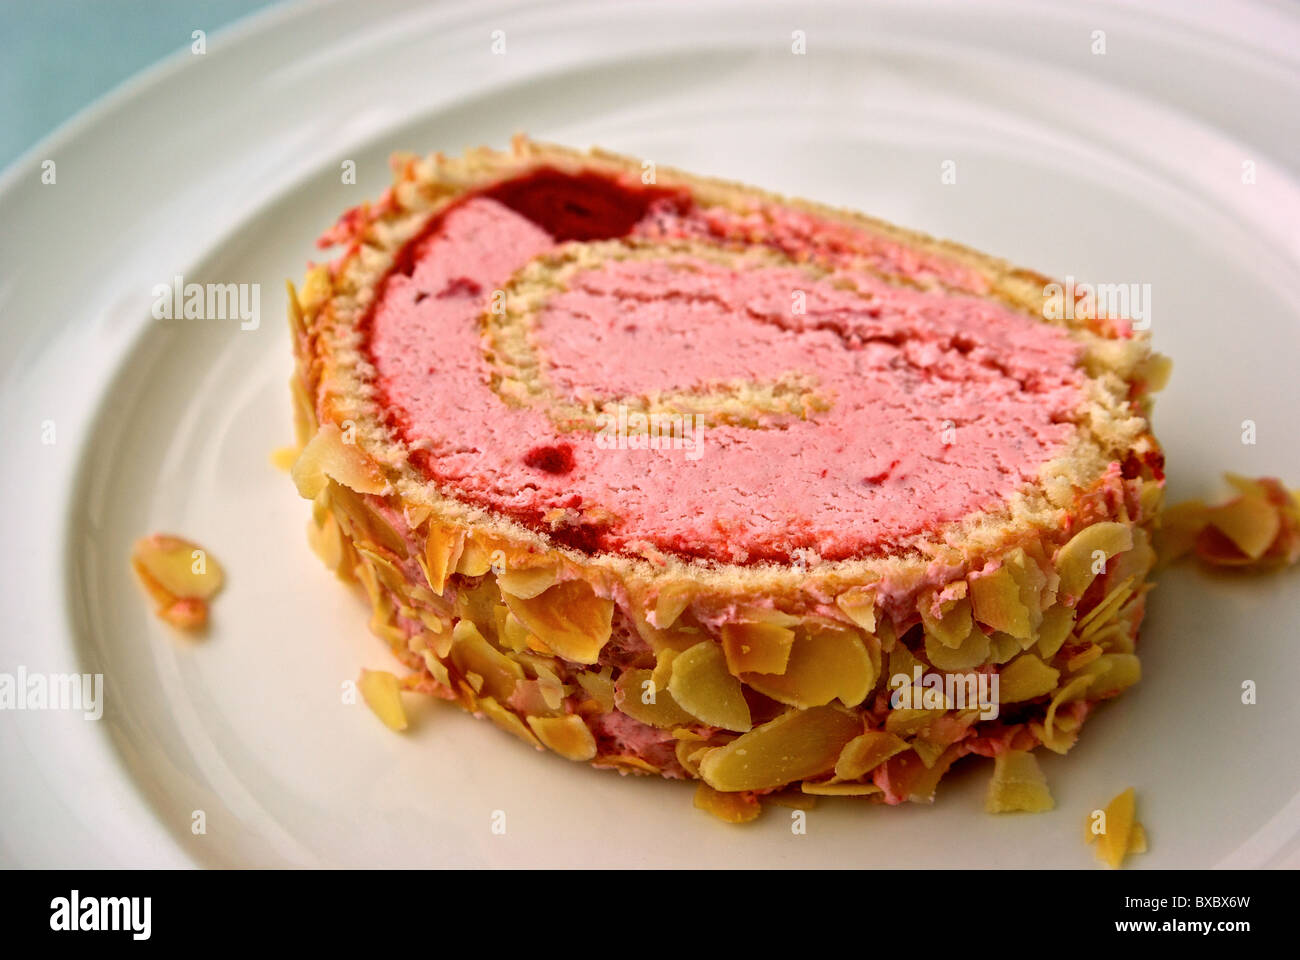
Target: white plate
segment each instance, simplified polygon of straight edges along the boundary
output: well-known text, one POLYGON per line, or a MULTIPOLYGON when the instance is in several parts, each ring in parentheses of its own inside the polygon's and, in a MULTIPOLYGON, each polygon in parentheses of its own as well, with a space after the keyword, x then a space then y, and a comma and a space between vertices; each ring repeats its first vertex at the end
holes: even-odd
POLYGON ((1054 275, 1152 284, 1154 341, 1178 366, 1156 412, 1176 498, 1214 492, 1222 468, 1299 479, 1300 243, 1300 21, 1270 3, 1221 4, 1202 21, 1170 4, 907 3, 798 9, 754 3, 436 5, 391 1, 294 7, 265 14, 142 77, 24 157, 0 182, 0 295, 6 448, 0 482, 7 511, 1 670, 104 673, 107 705, 102 723, 54 712, 0 713, 0 861, 7 865, 1089 866, 1080 826, 1087 811, 1134 784, 1153 847, 1137 867, 1300 863, 1299 698, 1295 698, 1297 576, 1231 580, 1178 569, 1155 592, 1143 641, 1144 683, 1095 715, 1072 755, 1043 762, 1058 804, 1050 815, 990 817, 980 811, 987 764, 964 765, 944 783, 935 806, 888 809, 825 801, 799 836, 779 808, 748 829, 729 828, 692 809, 688 785, 620 778, 536 753, 444 704, 422 706, 408 736, 394 736, 339 692, 361 665, 391 666, 358 601, 335 584, 304 545, 306 507, 266 455, 290 437, 283 278, 300 276, 313 239, 341 210, 382 190, 389 151, 504 143, 515 130, 574 145, 594 144, 864 210, 989 250, 1054 275), (230 572, 206 641, 179 640, 152 618, 125 561, 132 538, 157 529, 180 532, 209 547, 230 572), (151 289, 173 277, 261 284, 262 327, 242 332, 235 321, 153 321, 151 289), (1259 683, 1259 704, 1240 704, 1242 681, 1259 683), (806 30, 808 54, 791 54, 792 30, 806 30), (342 161, 357 162, 358 184, 341 184, 342 161), (1256 421, 1258 444, 1239 442, 1244 419, 1256 421), (56 160, 57 184, 39 182, 44 159, 56 160), (940 183, 943 161, 957 162, 957 184, 940 183), (506 54, 491 53, 492 30, 505 30, 506 54), (205 811, 207 834, 191 834, 193 811, 205 811), (506 812, 506 835, 492 833, 494 811, 506 812))

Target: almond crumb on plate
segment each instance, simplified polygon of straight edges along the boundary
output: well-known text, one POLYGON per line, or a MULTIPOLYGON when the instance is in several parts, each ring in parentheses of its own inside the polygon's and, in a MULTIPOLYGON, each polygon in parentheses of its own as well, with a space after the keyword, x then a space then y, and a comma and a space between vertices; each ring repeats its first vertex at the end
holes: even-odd
POLYGON ((220 564, 204 549, 192 542, 170 534, 154 534, 135 541, 132 552, 132 566, 156 605, 156 615, 167 623, 185 631, 197 631, 207 623, 209 601, 220 591, 224 583, 224 572, 220 564))

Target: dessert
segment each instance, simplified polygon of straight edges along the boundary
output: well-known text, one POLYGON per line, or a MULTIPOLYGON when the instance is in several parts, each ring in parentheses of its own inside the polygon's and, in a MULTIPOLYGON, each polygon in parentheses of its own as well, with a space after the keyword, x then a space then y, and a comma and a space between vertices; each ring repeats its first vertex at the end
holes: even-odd
POLYGON ((699 780, 696 805, 738 822, 753 819, 766 796, 846 795, 889 804, 930 800, 944 772, 963 756, 1006 757, 1007 783, 994 804, 1014 809, 1045 804, 1020 754, 1039 747, 1066 753, 1091 709, 1139 679, 1135 646, 1154 558, 1150 530, 1162 503, 1163 457, 1146 418, 1168 365, 1124 319, 1051 308, 1049 279, 975 252, 853 214, 599 152, 581 153, 517 138, 508 151, 395 158, 395 184, 377 203, 350 210, 321 240, 340 251, 290 292, 295 422, 301 449, 291 471, 300 494, 313 502, 309 538, 330 569, 363 587, 373 611, 372 627, 410 671, 401 688, 453 701, 538 749, 623 772, 699 780))

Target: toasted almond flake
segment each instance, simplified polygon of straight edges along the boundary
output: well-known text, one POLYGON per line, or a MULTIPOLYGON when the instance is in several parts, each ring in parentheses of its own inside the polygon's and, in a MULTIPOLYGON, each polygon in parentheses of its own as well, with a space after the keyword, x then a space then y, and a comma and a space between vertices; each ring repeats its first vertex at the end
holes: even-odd
POLYGON ((1022 601, 1021 588, 1009 566, 1005 563, 991 573, 972 576, 969 581, 972 607, 975 619, 997 631, 1022 639, 1031 635, 1032 628, 1030 611, 1022 601))
POLYGON ((733 675, 738 676, 748 673, 782 674, 786 669, 795 635, 791 628, 767 623, 725 623, 721 630, 723 650, 728 668, 733 675))
POLYGON ((994 772, 986 793, 985 808, 988 813, 1022 812, 1043 812, 1053 809, 1055 805, 1036 758, 1029 751, 1009 750, 994 757, 994 772))
POLYGON ((451 658, 457 669, 468 678, 471 673, 483 678, 480 685, 473 684, 476 693, 484 693, 502 702, 507 701, 513 692, 517 683, 524 679, 524 671, 520 665, 496 649, 487 641, 474 623, 462 619, 455 626, 452 632, 451 658))
POLYGON ((1067 660, 1066 665, 1067 671, 1074 672, 1095 660, 1104 652, 1102 648, 1094 643, 1090 645, 1067 660))
POLYGON ((749 731, 752 725, 750 710, 744 696, 740 682, 728 670, 725 657, 720 646, 706 639, 677 656, 673 661, 668 689, 676 703, 691 716, 708 725, 735 731, 749 731))
POLYGON ((523 624, 507 607, 503 607, 505 614, 501 619, 498 629, 498 636, 502 645, 516 652, 522 652, 529 649, 529 634, 527 629, 523 624))
POLYGON ((652 673, 652 679, 658 689, 667 689, 670 682, 673 664, 679 652, 671 648, 666 648, 659 651, 656 657, 656 664, 652 673))
POLYGON ((1005 633, 995 632, 989 635, 989 650, 987 658, 989 664, 1000 665, 1007 662, 1020 653, 1024 649, 1020 640, 1005 633))
POLYGON ((953 649, 960 647, 970 634, 972 626, 972 607, 970 599, 966 595, 941 604, 936 602, 935 591, 927 591, 918 598, 917 607, 922 619, 927 640, 932 639, 942 646, 953 649), (940 615, 936 615, 936 606, 940 606, 940 615))
POLYGON ((354 544, 354 550, 369 563, 380 583, 396 596, 401 596, 408 586, 404 574, 394 563, 390 557, 384 555, 376 545, 362 542, 354 544))
POLYGON ((1280 529, 1281 523, 1278 509, 1266 500, 1252 496, 1242 496, 1220 506, 1209 508, 1208 523, 1221 532, 1247 557, 1252 560, 1260 559, 1274 541, 1280 529))
POLYGON ((300 495, 306 499, 314 499, 325 487, 328 478, 356 492, 364 494, 381 494, 387 489, 387 482, 378 467, 354 444, 345 443, 343 433, 336 424, 327 422, 321 425, 315 434, 303 448, 290 472, 300 495))
POLYGON ((1055 561, 1057 571, 1061 578, 1060 593, 1074 599, 1081 597, 1098 573, 1095 554, 1100 551, 1108 562, 1111 557, 1133 548, 1133 539, 1130 526, 1124 523, 1108 521, 1093 524, 1080 531, 1058 550, 1055 561))
POLYGON ((501 729, 515 736, 526 743, 538 749, 543 749, 542 744, 518 715, 504 707, 491 697, 484 697, 479 699, 479 706, 484 715, 501 729))
POLYGON ((320 307, 329 300, 333 292, 328 266, 321 265, 313 268, 306 274, 302 290, 297 293, 297 301, 302 314, 309 318, 313 317, 320 307))
POLYGON ((988 659, 990 651, 990 637, 972 622, 968 635, 956 648, 950 648, 939 642, 927 632, 925 636, 925 646, 926 656, 934 667, 946 671, 962 671, 978 666, 988 659))
POLYGON ((1093 678, 1087 692, 1089 698, 1099 698, 1111 696, 1137 683, 1141 677, 1141 665, 1137 656, 1126 653, 1109 653, 1101 656, 1082 668, 1081 674, 1093 678))
POLYGON ((906 751, 887 761, 890 781, 895 790, 907 796, 911 802, 929 803, 933 800, 938 783, 958 756, 959 747, 951 746, 929 766, 925 765, 920 756, 913 751, 906 751))
POLYGON ((883 792, 879 787, 871 783, 852 783, 840 782, 836 783, 804 781, 801 785, 802 791, 807 794, 818 796, 866 796, 883 792))
POLYGON ((197 631, 206 624, 208 617, 208 604, 199 598, 179 598, 157 609, 157 616, 172 626, 185 631, 197 631))
POLYGON ((610 669, 607 667, 597 673, 589 670, 579 672, 576 676, 577 682, 600 707, 600 712, 605 713, 609 712, 615 708, 615 684, 610 678, 610 669))
POLYGON ((579 762, 591 761, 596 755, 596 745, 593 735, 582 718, 576 715, 567 715, 562 717, 541 717, 531 716, 527 718, 527 723, 542 743, 555 752, 567 759, 579 762))
POLYGON ((330 479, 327 483, 328 498, 334 512, 356 541, 368 541, 381 546, 400 558, 405 558, 408 552, 405 539, 396 531, 388 521, 369 504, 363 496, 330 479))
POLYGON ((224 584, 224 572, 220 564, 197 544, 179 537, 165 534, 155 534, 136 540, 131 557, 137 566, 137 572, 143 571, 172 599, 191 599, 208 600, 217 594, 224 584))
POLYGON ((903 736, 911 735, 924 728, 943 714, 943 710, 937 710, 914 708, 901 708, 892 710, 885 716, 885 729, 888 733, 903 736))
POLYGON ((781 703, 802 708, 821 706, 837 699, 847 707, 857 706, 866 698, 876 679, 868 650, 858 630, 836 624, 808 624, 799 631, 790 650, 784 673, 780 675, 759 673, 745 674, 742 679, 748 686, 781 703))
POLYGON ((555 584, 559 572, 555 566, 540 566, 521 570, 507 570, 498 575, 498 584, 502 592, 523 599, 533 599, 555 584))
POLYGON ((1086 640, 1107 623, 1121 606, 1127 601, 1134 591, 1135 581, 1131 578, 1114 587, 1094 608, 1079 621, 1075 629, 1075 634, 1082 640, 1086 640))
POLYGON ((559 582, 535 598, 521 598, 506 593, 502 596, 511 611, 546 649, 567 660, 584 664, 594 664, 612 631, 613 600, 598 597, 584 580, 559 582))
POLYGON ((638 757, 631 755, 616 755, 612 756, 599 758, 599 764, 606 764, 614 767, 623 772, 628 772, 642 776, 656 775, 660 773, 660 768, 638 757))
POLYGON ((400 731, 407 729, 407 720, 400 696, 401 686, 396 676, 390 672, 362 669, 358 686, 364 701, 389 729, 400 731))
POLYGON ((835 601, 840 610, 858 626, 870 633, 874 633, 876 629, 876 588, 872 586, 855 586, 838 595, 835 601))
POLYGON ((1044 613, 1037 641, 1037 652, 1044 661, 1052 660, 1074 628, 1075 609, 1061 604, 1055 604, 1044 613))
POLYGON ((696 808, 705 811, 726 822, 735 824, 751 822, 761 814, 761 805, 752 795, 748 794, 720 792, 711 788, 708 784, 702 782, 697 785, 693 803, 696 808))
POLYGON ((446 667, 438 658, 432 650, 427 649, 422 652, 422 658, 430 675, 444 687, 453 688, 453 683, 446 667))
POLYGON ((654 609, 654 626, 661 630, 667 630, 676 622, 690 602, 691 596, 691 588, 684 584, 669 584, 660 590, 655 600, 654 609))
POLYGON ((700 750, 698 742, 683 739, 679 739, 674 745, 674 750, 677 761, 691 777, 698 778, 700 774, 698 767, 691 757, 700 750))
POLYGON ((902 738, 883 731, 868 731, 850 740, 845 746, 835 764, 834 772, 837 779, 845 781, 857 780, 869 773, 891 757, 909 748, 907 743, 902 738))
POLYGON ((431 526, 427 535, 422 566, 430 587, 435 594, 439 596, 443 594, 449 574, 455 571, 464 545, 464 531, 442 526, 431 526))
POLYGON ((771 789, 799 780, 819 776, 832 770, 845 745, 862 731, 862 722, 858 717, 832 705, 801 710, 792 710, 752 730, 726 745, 710 751, 699 762, 701 776, 713 789, 726 791, 771 789))
POLYGON ((615 704, 622 712, 638 721, 660 729, 669 729, 693 722, 694 718, 678 705, 668 689, 657 686, 652 679, 652 671, 645 669, 627 669, 622 672, 615 684, 615 704))
POLYGON ((1046 695, 1055 689, 1060 675, 1059 671, 1044 664, 1042 660, 1031 653, 1025 653, 1002 668, 999 674, 999 703, 1016 703, 1046 695))
POLYGON ((456 573, 470 577, 477 577, 486 574, 491 568, 491 552, 486 545, 470 537, 466 537, 455 568, 456 573))
POLYGON ((1121 866, 1130 846, 1135 823, 1136 802, 1135 791, 1131 786, 1112 799, 1105 809, 1105 830, 1099 834, 1092 833, 1090 821, 1089 836, 1095 836, 1097 844, 1096 855, 1098 859, 1113 869, 1121 866))
POLYGON ((1094 679, 1090 676, 1073 678, 1055 693, 1046 713, 1040 738, 1045 746, 1054 752, 1065 753, 1073 743, 1073 738, 1058 738, 1057 712, 1061 706, 1083 698, 1094 679))
POLYGON ((1143 854, 1148 852, 1148 843, 1146 831, 1142 823, 1134 821, 1127 850, 1125 855, 1130 855, 1143 854))
POLYGON ((937 744, 923 738, 918 737, 911 742, 910 746, 921 759, 926 768, 932 768, 941 757, 946 749, 947 744, 937 744))
POLYGON ((432 507, 428 505, 404 503, 402 512, 408 528, 413 531, 420 527, 432 513, 432 507))

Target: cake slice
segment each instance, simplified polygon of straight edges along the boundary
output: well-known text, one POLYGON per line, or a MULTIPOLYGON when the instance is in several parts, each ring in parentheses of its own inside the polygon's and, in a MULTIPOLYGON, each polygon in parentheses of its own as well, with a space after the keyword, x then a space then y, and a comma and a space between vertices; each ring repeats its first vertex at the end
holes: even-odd
POLYGON ((1168 366, 1122 318, 1094 317, 1082 302, 1063 310, 1048 277, 862 216, 599 152, 582 153, 517 138, 508 151, 396 158, 394 184, 377 203, 350 210, 320 241, 342 251, 291 293, 298 491, 313 502, 312 542, 332 571, 363 586, 374 612, 372 626, 409 670, 403 688, 453 701, 534 746, 604 768, 702 781, 707 807, 747 820, 757 798, 780 791, 851 795, 889 804, 931 799, 940 776, 963 755, 1069 749, 1091 709, 1139 679, 1135 646, 1153 560, 1149 532, 1163 495, 1162 455, 1146 418, 1168 366))

